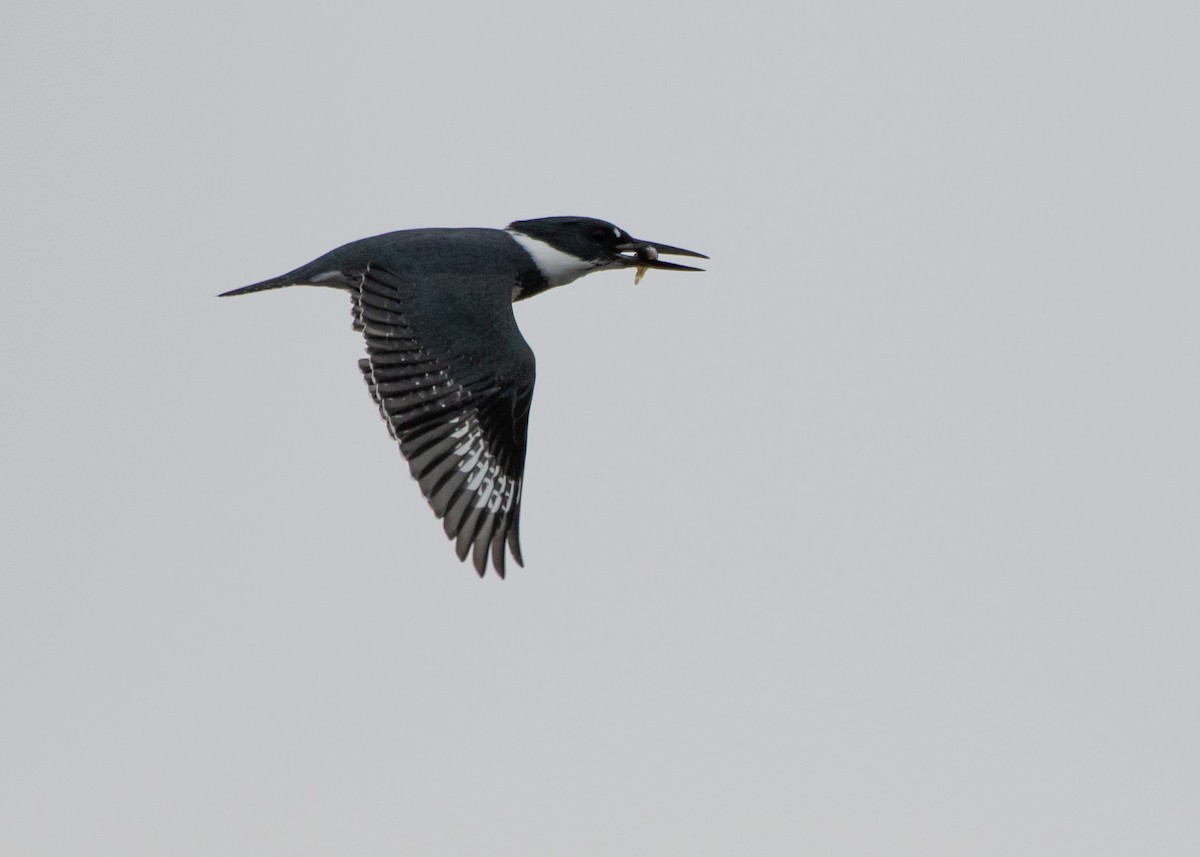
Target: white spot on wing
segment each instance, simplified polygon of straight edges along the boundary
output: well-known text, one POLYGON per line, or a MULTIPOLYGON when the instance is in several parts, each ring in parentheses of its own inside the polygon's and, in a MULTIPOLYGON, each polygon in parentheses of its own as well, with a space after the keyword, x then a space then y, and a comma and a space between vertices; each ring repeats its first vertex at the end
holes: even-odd
POLYGON ((449 453, 457 458, 457 469, 468 476, 463 487, 474 495, 472 506, 487 509, 489 513, 508 513, 516 499, 520 484, 518 480, 508 478, 502 471, 487 444, 480 427, 473 417, 469 417, 450 434, 458 442, 449 453))

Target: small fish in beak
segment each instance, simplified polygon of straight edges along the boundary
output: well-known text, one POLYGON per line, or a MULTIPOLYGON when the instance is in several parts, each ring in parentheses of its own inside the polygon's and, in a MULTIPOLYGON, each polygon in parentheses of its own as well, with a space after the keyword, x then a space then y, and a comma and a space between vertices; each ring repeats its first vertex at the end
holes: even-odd
POLYGON ((632 239, 617 246, 616 250, 623 255, 616 260, 626 267, 636 267, 635 285, 639 283, 647 270, 651 268, 673 270, 698 271, 703 269, 660 260, 660 254, 679 255, 708 259, 705 255, 697 252, 658 243, 632 239))
MULTIPOLYGON (((639 260, 654 262, 658 260, 658 252, 653 246, 647 246, 639 250, 637 254, 639 260)), ((634 285, 638 285, 649 267, 644 265, 639 265, 636 269, 634 285)))

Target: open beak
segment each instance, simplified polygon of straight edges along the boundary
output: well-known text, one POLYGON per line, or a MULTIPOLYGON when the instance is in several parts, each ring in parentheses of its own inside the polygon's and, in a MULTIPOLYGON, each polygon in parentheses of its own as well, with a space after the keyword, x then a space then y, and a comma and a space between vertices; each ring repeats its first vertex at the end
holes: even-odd
POLYGON ((620 257, 627 267, 636 267, 640 269, 657 269, 687 271, 702 271, 703 269, 661 260, 659 255, 674 255, 708 259, 706 255, 696 252, 655 242, 643 241, 635 239, 617 246, 617 250, 621 253, 620 257))

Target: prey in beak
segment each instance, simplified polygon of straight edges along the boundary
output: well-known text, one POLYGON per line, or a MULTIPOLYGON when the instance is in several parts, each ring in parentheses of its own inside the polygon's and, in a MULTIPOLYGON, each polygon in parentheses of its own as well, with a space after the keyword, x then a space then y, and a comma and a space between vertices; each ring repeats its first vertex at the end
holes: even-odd
POLYGON ((705 259, 710 258, 705 255, 697 252, 660 243, 633 239, 616 246, 620 254, 619 259, 623 261, 626 267, 636 267, 635 285, 639 283, 647 270, 652 268, 668 270, 691 271, 703 271, 703 269, 662 260, 659 254, 684 256, 705 259))

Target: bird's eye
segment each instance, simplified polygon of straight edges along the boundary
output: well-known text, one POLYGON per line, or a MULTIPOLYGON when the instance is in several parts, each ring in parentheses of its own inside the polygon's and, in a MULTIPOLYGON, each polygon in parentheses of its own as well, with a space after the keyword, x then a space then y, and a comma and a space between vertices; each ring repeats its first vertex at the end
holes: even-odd
POLYGON ((608 229, 604 227, 595 227, 590 231, 591 238, 599 243, 610 243, 613 239, 613 233, 608 229))

